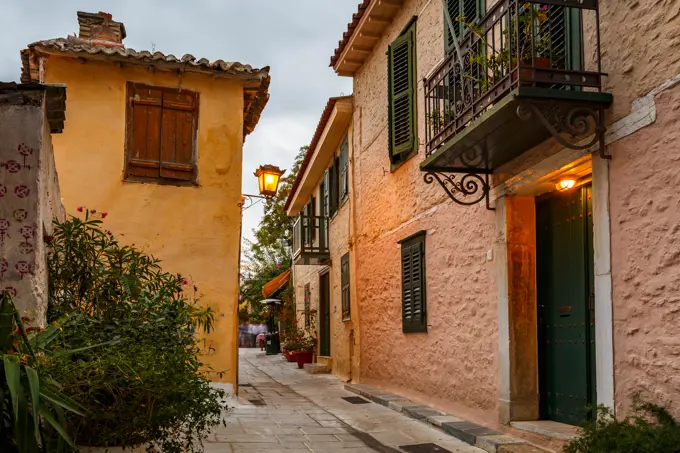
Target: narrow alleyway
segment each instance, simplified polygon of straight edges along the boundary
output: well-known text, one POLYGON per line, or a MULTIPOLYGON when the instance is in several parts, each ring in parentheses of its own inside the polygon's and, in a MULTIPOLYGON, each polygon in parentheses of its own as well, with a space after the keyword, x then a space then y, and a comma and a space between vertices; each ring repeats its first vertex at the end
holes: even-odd
POLYGON ((287 362, 280 356, 263 356, 257 349, 241 349, 239 363, 240 396, 228 418, 226 427, 221 426, 205 441, 206 453, 239 452, 293 453, 298 452, 340 452, 363 453, 382 452, 387 453, 409 451, 421 453, 439 452, 470 453, 482 451, 392 410, 371 402, 364 404, 353 404, 341 398, 357 396, 344 390, 342 382, 330 375, 310 375, 297 368, 296 364, 287 362), (423 450, 410 450, 399 447, 419 444, 436 444, 423 450))

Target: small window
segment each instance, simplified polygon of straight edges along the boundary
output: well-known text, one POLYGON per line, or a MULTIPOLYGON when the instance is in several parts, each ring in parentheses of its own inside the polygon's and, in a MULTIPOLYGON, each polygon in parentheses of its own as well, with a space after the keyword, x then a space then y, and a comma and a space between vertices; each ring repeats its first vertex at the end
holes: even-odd
POLYGON ((418 152, 416 110, 416 98, 415 94, 416 80, 415 20, 412 20, 399 37, 388 48, 388 60, 389 140, 389 148, 391 164, 393 171, 418 152))
POLYGON ((181 89, 150 86, 128 82, 127 87, 128 99, 126 116, 125 178, 149 181, 183 183, 197 183, 197 153, 196 149, 198 116, 198 93, 181 89))
POLYGON ((309 328, 311 323, 310 304, 311 292, 310 285, 308 282, 304 287, 304 318, 305 328, 309 328))
POLYGON ((347 321, 351 320, 350 291, 350 280, 349 257, 349 253, 347 253, 341 257, 341 282, 342 320, 347 321))
POLYGON ((426 231, 421 231, 401 241, 402 304, 402 317, 403 333, 427 332, 426 315, 425 255, 425 243, 426 231))
POLYGON ((349 153, 348 135, 346 134, 340 146, 340 154, 339 158, 340 172, 340 185, 339 189, 340 197, 340 204, 344 204, 348 197, 348 175, 349 153))

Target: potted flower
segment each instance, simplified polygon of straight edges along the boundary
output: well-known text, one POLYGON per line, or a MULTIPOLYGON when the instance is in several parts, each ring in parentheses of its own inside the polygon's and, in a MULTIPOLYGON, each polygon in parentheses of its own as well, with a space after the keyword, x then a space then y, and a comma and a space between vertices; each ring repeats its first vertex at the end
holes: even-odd
POLYGON ((317 338, 309 335, 305 335, 300 341, 300 349, 296 351, 295 358, 299 369, 303 368, 305 363, 313 363, 314 353, 316 348, 317 338))

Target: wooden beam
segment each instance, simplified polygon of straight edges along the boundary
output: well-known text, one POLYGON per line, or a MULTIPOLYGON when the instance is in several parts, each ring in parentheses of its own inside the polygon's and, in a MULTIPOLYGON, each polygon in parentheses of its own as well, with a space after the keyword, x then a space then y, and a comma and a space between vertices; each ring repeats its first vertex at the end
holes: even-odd
POLYGON ((350 49, 351 52, 355 52, 359 53, 368 54, 372 53, 373 49, 373 48, 364 47, 358 46, 354 46, 353 44, 350 49))
POLYGON ((391 23, 391 18, 388 18, 380 16, 369 16, 368 19, 368 23, 387 26, 391 23))
POLYGON ((368 31, 363 31, 358 33, 358 38, 362 38, 374 40, 380 39, 383 35, 380 33, 368 31))
POLYGON ((382 6, 391 7, 395 8, 403 6, 403 0, 379 0, 377 5, 382 6))

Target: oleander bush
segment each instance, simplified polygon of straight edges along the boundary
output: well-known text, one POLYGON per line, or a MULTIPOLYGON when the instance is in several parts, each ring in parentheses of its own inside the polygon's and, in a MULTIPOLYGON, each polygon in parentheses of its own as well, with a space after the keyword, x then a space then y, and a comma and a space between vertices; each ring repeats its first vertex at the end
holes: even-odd
POLYGON ((50 283, 48 321, 68 316, 62 324, 63 333, 54 344, 53 349, 77 349, 112 341, 116 343, 45 362, 40 371, 61 384, 61 391, 85 409, 87 415, 67 414, 68 429, 77 444, 93 446, 129 446, 143 444, 166 453, 202 451, 201 440, 211 428, 221 421, 226 409, 224 392, 211 386, 206 374, 207 366, 201 362, 198 333, 212 330, 214 313, 196 300, 196 288, 186 278, 163 271, 159 261, 133 246, 121 245, 112 233, 103 229, 102 216, 84 209, 84 218, 73 217, 64 222, 55 222, 55 234, 47 239, 50 245, 49 270, 50 283))

